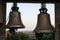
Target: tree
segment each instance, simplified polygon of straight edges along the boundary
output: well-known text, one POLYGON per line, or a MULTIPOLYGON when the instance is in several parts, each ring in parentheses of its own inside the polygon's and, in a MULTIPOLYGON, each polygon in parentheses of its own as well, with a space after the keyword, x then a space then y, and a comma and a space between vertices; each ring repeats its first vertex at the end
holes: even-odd
POLYGON ((24 40, 28 40, 29 36, 26 34, 21 32, 17 34, 16 32, 14 33, 10 34, 12 35, 8 34, 7 33, 7 37, 6 40, 21 40, 19 39, 24 40))
POLYGON ((6 40, 38 40, 36 39, 35 38, 28 35, 28 34, 21 32, 17 33, 15 32, 10 33, 12 34, 7 34, 7 36, 6 40))

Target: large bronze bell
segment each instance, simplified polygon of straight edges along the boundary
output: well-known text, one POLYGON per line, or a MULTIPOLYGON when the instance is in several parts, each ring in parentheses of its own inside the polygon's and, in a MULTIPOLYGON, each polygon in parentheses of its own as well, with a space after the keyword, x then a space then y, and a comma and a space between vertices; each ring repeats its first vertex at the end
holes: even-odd
POLYGON ((14 3, 14 7, 13 5, 12 10, 9 15, 9 21, 7 25, 7 28, 15 28, 13 29, 21 28, 25 28, 25 27, 22 22, 21 19, 21 13, 17 10, 20 8, 18 8, 16 3, 14 3))
POLYGON ((50 15, 46 13, 42 13, 38 15, 38 20, 36 28, 34 31, 37 32, 50 32, 54 29, 53 28, 50 22, 50 15))
POLYGON ((40 33, 41 32, 53 32, 54 29, 52 25, 51 24, 50 20, 50 16, 47 12, 47 9, 43 7, 43 8, 40 9, 40 15, 39 13, 38 18, 37 22, 38 20, 36 28, 35 27, 34 32, 40 33))

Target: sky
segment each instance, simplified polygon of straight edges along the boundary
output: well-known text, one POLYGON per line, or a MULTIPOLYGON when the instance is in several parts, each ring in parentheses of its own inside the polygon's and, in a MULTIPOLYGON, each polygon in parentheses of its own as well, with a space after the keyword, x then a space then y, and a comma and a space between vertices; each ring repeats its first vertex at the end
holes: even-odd
MULTIPOLYGON (((17 3, 17 5, 19 8, 19 10, 18 10, 21 14, 21 16, 22 22, 25 27, 24 29, 18 29, 18 31, 33 31, 35 28, 37 24, 37 17, 40 12, 39 11, 40 7, 41 9, 41 4, 39 3, 17 3)), ((46 8, 48 9, 47 13, 51 15, 50 16, 51 23, 55 28, 55 15, 54 4, 46 4, 46 8)), ((9 18, 9 14, 11 10, 11 8, 13 4, 11 3, 7 3, 6 7, 7 5, 6 14, 6 23, 7 21, 6 25, 8 22, 9 18)))

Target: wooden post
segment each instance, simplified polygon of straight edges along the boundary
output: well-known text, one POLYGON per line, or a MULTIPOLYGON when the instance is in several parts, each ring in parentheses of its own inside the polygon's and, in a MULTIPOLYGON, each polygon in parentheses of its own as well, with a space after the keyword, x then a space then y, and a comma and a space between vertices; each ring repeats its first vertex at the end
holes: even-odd
POLYGON ((59 7, 60 3, 56 3, 55 6, 55 27, 56 31, 55 36, 55 40, 60 40, 59 30, 60 26, 59 28, 60 20, 60 5, 59 7))
POLYGON ((0 20, 2 24, 0 24, 0 40, 6 40, 5 37, 5 20, 6 16, 5 18, 6 14, 5 16, 6 12, 6 6, 5 5, 6 3, 1 0, 0 1, 0 20))

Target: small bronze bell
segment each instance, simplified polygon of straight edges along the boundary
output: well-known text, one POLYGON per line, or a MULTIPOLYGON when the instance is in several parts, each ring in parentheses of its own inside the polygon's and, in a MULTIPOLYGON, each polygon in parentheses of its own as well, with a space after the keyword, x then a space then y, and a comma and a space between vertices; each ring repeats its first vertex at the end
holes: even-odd
POLYGON ((37 25, 34 31, 35 32, 39 32, 37 33, 44 32, 52 32, 54 29, 52 25, 51 24, 50 20, 50 16, 47 12, 47 10, 44 5, 45 4, 41 4, 43 5, 41 9, 40 10, 39 9, 40 13, 38 16, 38 20, 37 25))
POLYGON ((12 8, 12 12, 10 12, 9 19, 9 21, 7 25, 7 28, 15 28, 13 29, 21 28, 25 28, 25 27, 22 22, 21 19, 21 13, 17 10, 20 8, 17 7, 17 3, 14 3, 14 6, 12 8))

